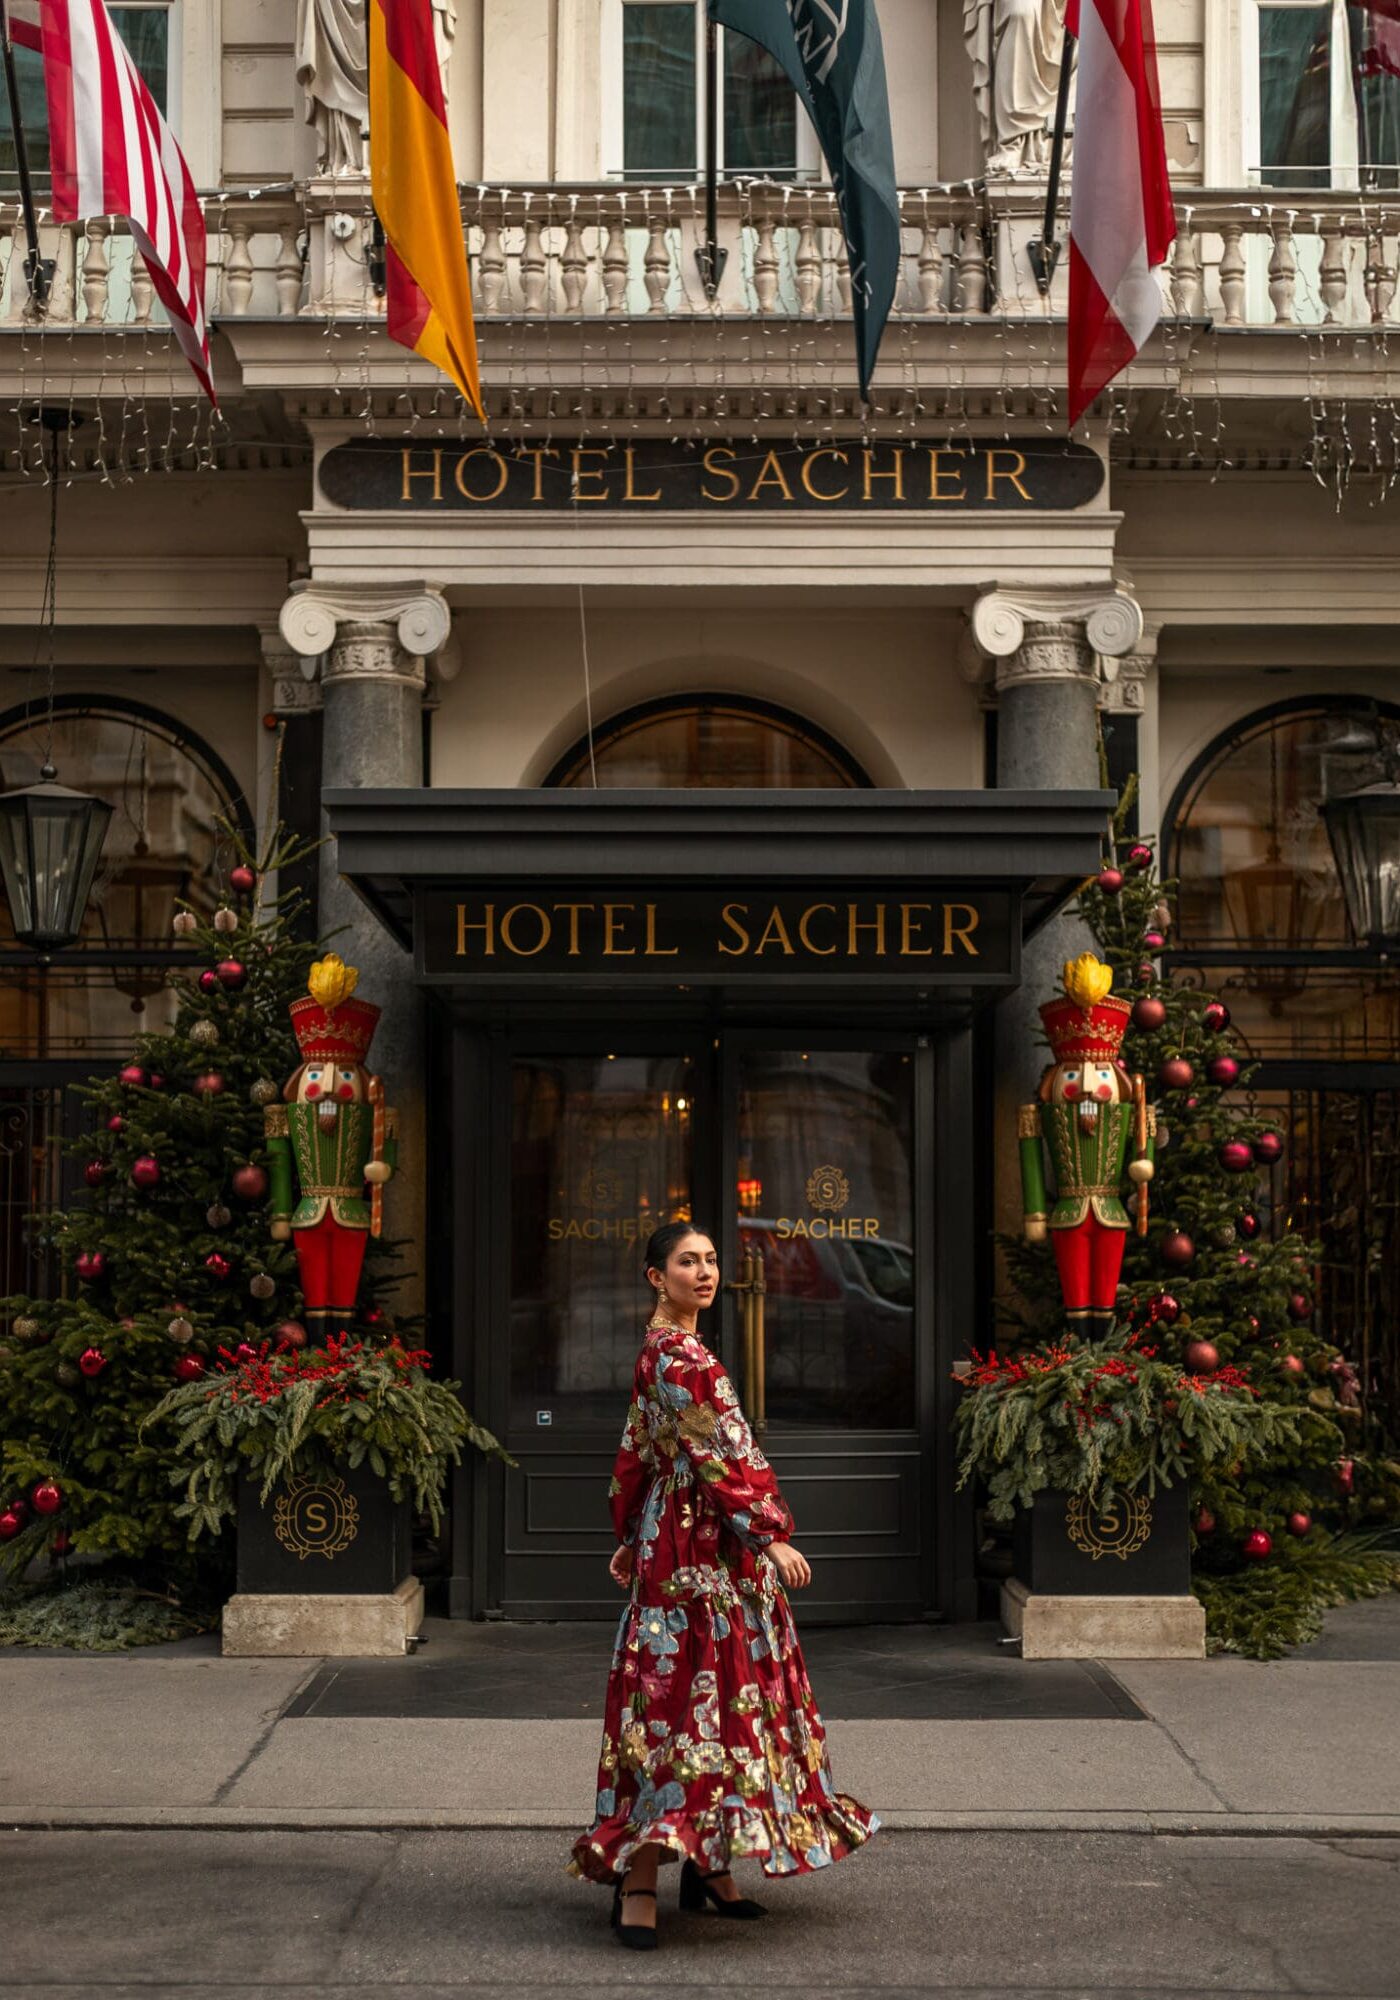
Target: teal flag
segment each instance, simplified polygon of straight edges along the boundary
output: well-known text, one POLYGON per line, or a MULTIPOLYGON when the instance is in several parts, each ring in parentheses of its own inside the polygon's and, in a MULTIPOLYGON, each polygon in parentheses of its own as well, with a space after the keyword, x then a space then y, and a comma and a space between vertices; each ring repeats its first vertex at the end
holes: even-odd
POLYGON ((862 395, 866 395, 897 284, 901 245, 888 97, 882 42, 873 0, 708 0, 709 19, 760 43, 785 70, 812 120, 837 196, 850 265, 857 355, 862 395))

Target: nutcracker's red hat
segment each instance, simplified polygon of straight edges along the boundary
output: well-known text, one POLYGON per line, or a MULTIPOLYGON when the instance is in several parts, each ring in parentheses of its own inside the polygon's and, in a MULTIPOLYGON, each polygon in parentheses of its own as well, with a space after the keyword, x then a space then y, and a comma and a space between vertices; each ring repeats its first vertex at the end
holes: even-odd
POLYGON ((1117 1061, 1131 1013, 1130 1002, 1110 995, 1085 1008, 1068 996, 1060 996, 1039 1008, 1056 1064, 1079 1060, 1117 1061))
POLYGON ((351 996, 329 1008, 308 995, 291 1003, 289 1008, 293 1029, 303 1061, 344 1061, 362 1065, 366 1062, 381 1010, 372 1003, 351 996))

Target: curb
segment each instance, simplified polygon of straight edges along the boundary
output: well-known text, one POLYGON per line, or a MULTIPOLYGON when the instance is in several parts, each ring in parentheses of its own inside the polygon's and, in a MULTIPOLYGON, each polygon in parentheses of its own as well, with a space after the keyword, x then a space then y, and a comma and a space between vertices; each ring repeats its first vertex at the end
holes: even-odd
MULTIPOLYGON (((0 1823, 14 1832, 153 1832, 178 1830, 227 1833, 304 1832, 459 1832, 495 1830, 551 1830, 577 1834, 579 1815, 556 1809, 427 1809, 154 1807, 25 1807, 0 1815, 0 1823)), ((1210 1838, 1339 1838, 1400 1839, 1400 1814, 1195 1814, 1161 1811, 957 1812, 890 1809, 879 1813, 882 1829, 896 1832, 1079 1833, 1210 1838)))

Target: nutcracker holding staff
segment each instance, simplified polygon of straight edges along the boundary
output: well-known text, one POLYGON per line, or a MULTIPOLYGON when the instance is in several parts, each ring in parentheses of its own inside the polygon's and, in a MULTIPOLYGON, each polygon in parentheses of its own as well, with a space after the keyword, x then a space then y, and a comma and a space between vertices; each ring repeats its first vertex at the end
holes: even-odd
POLYGON ((380 1008, 353 996, 359 974, 333 953, 311 967, 307 996, 292 1003, 289 1011, 303 1062, 282 1090, 284 1102, 265 1111, 271 1184, 272 1238, 295 1241, 309 1335, 318 1344, 352 1319, 368 1236, 381 1233, 382 1189, 396 1165, 396 1114, 384 1106, 382 1081, 365 1067, 380 1008))
POLYGON ((1064 994, 1040 1008, 1055 1060, 1041 1080, 1037 1102, 1021 1107, 1019 1125, 1025 1237, 1029 1242, 1052 1240, 1068 1321, 1094 1337, 1106 1337, 1115 1325, 1118 1283, 1130 1220, 1121 1198, 1124 1169, 1136 1188, 1137 1233, 1146 1234, 1148 1185, 1154 1174, 1155 1115, 1146 1102, 1142 1076, 1129 1076, 1118 1058, 1130 1015, 1129 1002, 1111 996, 1112 970, 1087 952, 1064 967, 1064 994), (1057 1192, 1048 1213, 1042 1145, 1050 1157, 1057 1192))

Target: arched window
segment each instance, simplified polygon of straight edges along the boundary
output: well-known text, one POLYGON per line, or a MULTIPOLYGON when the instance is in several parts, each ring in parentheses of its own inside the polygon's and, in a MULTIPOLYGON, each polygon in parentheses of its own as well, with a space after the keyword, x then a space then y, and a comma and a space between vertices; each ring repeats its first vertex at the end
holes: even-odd
POLYGON ((595 730, 591 758, 587 740, 575 746, 556 766, 546 783, 566 788, 670 788, 854 788, 869 785, 869 779, 843 749, 820 729, 791 713, 766 704, 717 695, 654 701, 622 713, 595 730))

